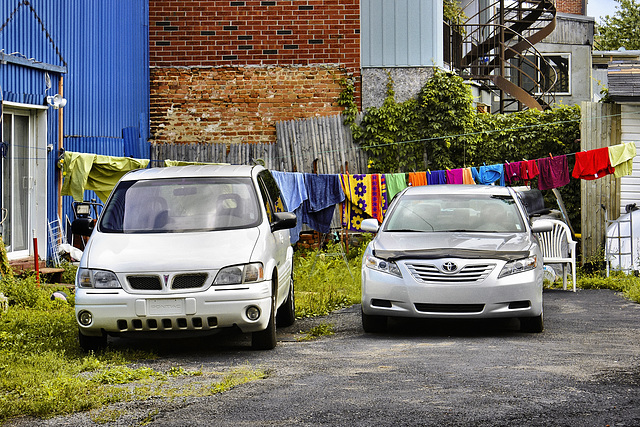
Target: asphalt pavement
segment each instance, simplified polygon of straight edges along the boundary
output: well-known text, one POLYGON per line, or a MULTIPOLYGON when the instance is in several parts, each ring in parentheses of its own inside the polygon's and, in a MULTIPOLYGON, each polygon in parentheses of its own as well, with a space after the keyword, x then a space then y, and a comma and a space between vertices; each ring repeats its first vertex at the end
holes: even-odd
MULTIPOLYGON (((388 333, 366 335, 361 328, 359 304, 324 317, 298 320, 295 325, 278 331, 279 344, 274 351, 251 352, 248 337, 229 333, 213 338, 156 343, 120 339, 110 342, 115 347, 137 347, 155 350, 161 357, 147 363, 155 369, 178 365, 186 369, 225 370, 240 366, 264 369, 270 373, 268 378, 247 383, 226 392, 206 397, 172 398, 150 398, 143 401, 115 404, 109 409, 121 415, 116 419, 99 425, 141 425, 175 426, 196 425, 227 426, 336 426, 394 426, 398 425, 455 426, 640 426, 640 305, 626 300, 615 292, 603 290, 579 290, 575 292, 547 289, 544 294, 545 332, 538 334, 520 333, 517 320, 483 321, 392 321, 388 333), (299 341, 300 332, 322 323, 331 324, 336 334, 310 341, 299 341)), ((97 425, 89 412, 45 420, 29 419, 12 420, 9 425, 97 425)))

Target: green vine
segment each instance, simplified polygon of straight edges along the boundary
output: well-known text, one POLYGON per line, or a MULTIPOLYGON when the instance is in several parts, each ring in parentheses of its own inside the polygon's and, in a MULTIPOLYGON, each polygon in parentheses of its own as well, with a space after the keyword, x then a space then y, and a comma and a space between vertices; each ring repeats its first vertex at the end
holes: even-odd
MULTIPOLYGON (((550 154, 557 155, 579 151, 580 125, 580 107, 558 106, 542 112, 532 109, 510 114, 493 114, 480 113, 474 108, 471 90, 461 77, 435 68, 433 77, 423 87, 417 97, 401 103, 395 102, 392 78, 388 78, 386 97, 381 107, 367 109, 360 124, 355 123, 356 109, 352 87, 341 94, 341 105, 345 106, 345 115, 352 130, 353 138, 369 156, 369 173, 383 173, 449 169, 546 157, 550 154)), ((580 191, 579 181, 574 180, 560 190, 575 230, 579 230, 580 191)), ((549 195, 549 203, 555 203, 553 196, 549 195)), ((573 157, 568 158, 572 168, 573 157)))
POLYGON ((355 100, 355 84, 353 78, 342 78, 339 83, 343 89, 339 95, 337 102, 340 106, 344 107, 343 115, 345 119, 345 124, 350 125, 354 124, 357 116, 358 110, 355 100))

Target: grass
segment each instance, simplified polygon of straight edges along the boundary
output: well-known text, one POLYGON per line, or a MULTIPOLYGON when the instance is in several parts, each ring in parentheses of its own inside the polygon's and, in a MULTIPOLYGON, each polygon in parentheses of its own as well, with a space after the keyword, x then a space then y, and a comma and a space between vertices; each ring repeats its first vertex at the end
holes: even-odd
MULTIPOLYGON (((154 354, 143 352, 106 350, 99 353, 84 354, 77 343, 77 330, 73 307, 73 296, 67 288, 59 287, 69 295, 68 302, 50 299, 51 294, 59 288, 51 285, 38 287, 34 276, 10 278, 0 281, 0 291, 9 298, 10 306, 7 312, 0 311, 0 423, 17 416, 30 416, 43 418, 89 410, 91 419, 98 423, 115 422, 126 414, 107 405, 111 403, 158 397, 172 399, 221 393, 248 382, 266 378, 271 374, 268 369, 240 366, 225 372, 208 372, 200 370, 187 370, 179 366, 172 367, 166 371, 158 371, 144 366, 144 361, 155 358, 154 354)), ((360 264, 364 245, 351 248, 347 266, 342 258, 328 255, 339 251, 335 242, 317 257, 315 251, 297 251, 294 258, 296 310, 297 317, 308 317, 328 314, 333 310, 349 306, 360 301, 360 264)), ((579 287, 585 289, 611 289, 622 293, 631 300, 640 302, 640 277, 617 274, 605 279, 599 272, 589 273, 579 271, 579 287)), ((334 333, 331 324, 321 324, 305 333, 304 341, 334 333)), ((142 424, 152 421, 157 412, 151 409, 145 418, 137 421, 142 424)), ((556 282, 553 287, 562 286, 556 282)))
POLYGON ((305 335, 297 339, 297 341, 310 341, 318 338, 324 336, 329 336, 334 334, 334 328, 332 324, 323 323, 314 327, 307 331, 300 331, 305 335))

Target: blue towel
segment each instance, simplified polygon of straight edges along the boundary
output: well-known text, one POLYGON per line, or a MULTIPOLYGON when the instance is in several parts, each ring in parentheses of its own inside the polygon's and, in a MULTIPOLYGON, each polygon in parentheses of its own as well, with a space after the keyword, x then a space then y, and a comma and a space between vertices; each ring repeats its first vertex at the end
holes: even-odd
POLYGON ((479 184, 490 185, 499 180, 499 185, 505 186, 504 165, 502 164, 494 164, 496 165, 482 166, 477 171, 476 168, 471 168, 473 177, 475 181, 479 184))
POLYGON ((307 193, 310 197, 303 203, 302 216, 302 221, 308 225, 313 229, 322 233, 326 233, 330 232, 330 227, 336 204, 341 203, 346 198, 342 189, 339 175, 327 174, 305 174, 304 177, 307 193))
POLYGON ((429 171, 426 173, 427 177, 427 184, 430 185, 447 184, 446 175, 446 171, 442 170, 438 171, 431 172, 429 171))
POLYGON ((290 230, 290 240, 293 245, 299 240, 299 236, 303 223, 303 202, 308 199, 308 195, 304 180, 304 175, 300 173, 281 172, 277 171, 271 171, 271 172, 281 191, 289 212, 294 212, 298 219, 295 227, 290 230))
POLYGON ((294 173, 287 172, 271 171, 271 172, 279 187, 285 200, 286 205, 289 212, 294 212, 308 197, 303 174, 298 172, 294 173))

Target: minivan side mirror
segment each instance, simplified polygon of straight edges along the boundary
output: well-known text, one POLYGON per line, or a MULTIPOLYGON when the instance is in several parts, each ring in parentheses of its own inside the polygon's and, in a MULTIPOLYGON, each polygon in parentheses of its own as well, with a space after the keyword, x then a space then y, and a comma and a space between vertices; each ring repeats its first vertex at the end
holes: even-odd
POLYGON ((89 236, 91 235, 95 226, 95 220, 91 218, 87 217, 76 218, 72 223, 72 232, 74 235, 89 236))
POLYGON ((379 225, 377 219, 373 218, 366 218, 368 219, 364 219, 361 223, 361 230, 363 231, 374 232, 374 233, 378 231, 379 229, 379 225))
POLYGON ((532 233, 542 233, 551 231, 553 228, 553 224, 550 222, 546 220, 543 219, 541 220, 534 221, 532 225, 531 224, 531 229, 532 233))
POLYGON ((280 230, 286 229, 290 229, 295 227, 297 223, 297 218, 296 214, 289 212, 278 212, 274 214, 274 220, 271 224, 271 231, 274 232, 280 230))

